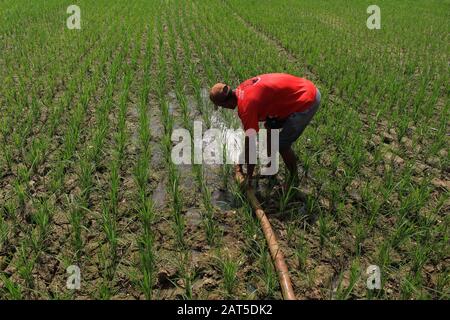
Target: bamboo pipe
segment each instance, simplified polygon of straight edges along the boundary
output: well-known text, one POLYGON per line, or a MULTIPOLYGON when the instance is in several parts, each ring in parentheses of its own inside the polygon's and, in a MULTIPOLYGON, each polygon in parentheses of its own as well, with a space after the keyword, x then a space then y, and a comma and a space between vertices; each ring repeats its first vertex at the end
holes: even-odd
MULTIPOLYGON (((256 215, 259 221, 269 247, 269 250, 278 275, 283 296, 285 300, 296 300, 286 263, 285 262, 284 256, 278 244, 275 233, 274 233, 269 221, 258 200, 253 189, 251 188, 246 188, 246 194, 248 199, 255 212, 256 215)), ((238 166, 235 167, 235 178, 241 185, 245 179, 238 166)))

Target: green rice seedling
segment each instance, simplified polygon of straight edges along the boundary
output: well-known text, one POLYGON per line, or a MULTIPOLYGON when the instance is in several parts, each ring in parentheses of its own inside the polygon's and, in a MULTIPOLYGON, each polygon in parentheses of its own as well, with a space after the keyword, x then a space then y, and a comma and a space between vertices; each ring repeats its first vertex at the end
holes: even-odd
MULTIPOLYGON (((286 228, 286 237, 289 244, 291 244, 295 238, 296 231, 298 230, 298 225, 295 223, 290 223, 286 228)), ((292 216, 293 216, 292 211, 291 212, 291 216, 292 216)), ((290 218, 292 219, 294 217, 292 217, 290 218)))
POLYGON ((415 297, 419 299, 425 299, 422 295, 421 290, 419 289, 422 285, 421 277, 413 274, 407 274, 402 281, 401 284, 400 288, 402 299, 407 300, 409 300, 415 297))
POLYGON ((98 163, 100 159, 101 152, 103 145, 105 139, 107 134, 108 124, 105 117, 106 117, 106 113, 105 111, 102 115, 97 116, 100 118, 99 122, 100 122, 98 127, 96 128, 90 149, 88 150, 87 159, 92 162, 94 163, 98 163), (103 120, 100 119, 105 119, 103 120))
POLYGON ((31 172, 35 172, 36 168, 42 163, 44 155, 44 150, 46 150, 48 146, 48 141, 43 140, 38 138, 33 140, 30 149, 25 156, 26 161, 31 172))
POLYGON ((220 231, 217 224, 214 220, 214 208, 212 202, 212 197, 210 188, 207 185, 204 177, 203 168, 199 165, 194 164, 193 167, 195 174, 196 181, 202 194, 202 202, 205 210, 203 216, 203 224, 205 228, 206 236, 209 245, 216 244, 220 237, 219 233, 220 231))
POLYGON ((300 271, 304 272, 306 271, 307 263, 307 259, 309 254, 309 250, 308 246, 304 233, 299 234, 299 238, 295 247, 295 257, 296 257, 299 268, 300 271))
POLYGON ((412 264, 411 271, 415 273, 420 273, 422 269, 429 259, 431 249, 425 245, 417 245, 413 251, 411 255, 412 255, 412 264))
POLYGON ((231 191, 234 197, 236 202, 241 205, 239 212, 239 218, 243 227, 244 241, 245 244, 244 251, 248 254, 253 258, 258 258, 260 250, 260 244, 257 240, 262 237, 262 236, 258 221, 254 214, 251 206, 246 200, 243 194, 242 195, 242 190, 236 181, 233 181, 231 191))
POLYGON ((137 184, 139 189, 145 191, 149 172, 148 171, 148 163, 150 155, 144 153, 138 158, 136 166, 134 169, 134 178, 137 184))
POLYGON ((361 275, 360 266, 358 260, 354 260, 352 263, 350 271, 349 280, 348 286, 346 288, 342 288, 342 276, 340 277, 340 281, 337 290, 336 294, 336 298, 340 300, 348 300, 355 286, 359 280, 361 275))
POLYGON ((383 159, 383 155, 382 150, 379 146, 375 146, 372 152, 373 160, 374 165, 377 165, 382 163, 383 159))
POLYGON ((407 117, 400 117, 399 122, 397 122, 397 139, 399 143, 402 139, 407 133, 409 127, 409 123, 410 119, 407 117))
POLYGON ((101 280, 98 287, 96 288, 97 292, 98 299, 107 300, 111 299, 111 298, 114 293, 114 281, 115 269, 117 261, 116 261, 114 256, 110 257, 116 253, 112 253, 112 245, 108 235, 107 244, 101 246, 99 254, 99 263, 101 267, 101 280))
POLYGON ((165 160, 171 162, 171 154, 172 142, 169 134, 165 134, 162 139, 162 148, 165 160))
POLYGON ((149 144, 150 140, 149 122, 147 114, 145 109, 145 105, 141 105, 140 107, 139 126, 139 134, 140 142, 141 146, 145 146, 149 144))
MULTIPOLYGON (((182 295, 183 299, 188 300, 193 300, 193 283, 197 275, 196 274, 195 268, 193 268, 190 259, 190 255, 188 251, 183 251, 178 253, 178 265, 177 265, 179 273, 179 280, 181 283, 182 288, 184 288, 184 292, 182 295)), ((175 285, 179 285, 176 282, 175 285)))
POLYGON ((4 145, 3 154, 4 160, 5 158, 6 165, 8 170, 11 170, 13 161, 13 153, 12 148, 8 145, 4 145))
POLYGON ((199 178, 198 180, 201 181, 200 184, 200 189, 202 193, 203 199, 203 204, 206 210, 207 214, 212 216, 214 208, 213 209, 212 200, 212 194, 210 189, 207 184, 206 178, 204 176, 203 171, 203 167, 202 169, 202 173, 199 178))
POLYGON ((221 254, 222 257, 216 257, 223 279, 223 285, 228 297, 232 297, 235 287, 237 283, 237 273, 239 265, 238 261, 230 257, 229 254, 221 254))
MULTIPOLYGON (((25 166, 19 166, 17 169, 17 181, 23 184, 27 183, 30 179, 31 173, 29 169, 25 166)), ((25 188, 26 190, 26 185, 25 188)))
POLYGON ((202 119, 205 124, 206 127, 209 128, 211 127, 211 109, 206 106, 203 99, 201 89, 199 84, 193 86, 194 94, 194 96, 196 100, 197 106, 202 115, 202 119))
POLYGON ((368 230, 371 230, 377 222, 380 210, 382 203, 378 198, 372 187, 369 186, 369 184, 365 184, 361 190, 361 196, 363 204, 364 209, 366 210, 369 215, 368 220, 368 230))
MULTIPOLYGON (((109 247, 108 258, 111 262, 112 267, 117 261, 117 254, 118 238, 116 220, 114 214, 109 206, 105 202, 102 205, 102 225, 109 247)), ((112 271, 108 271, 108 276, 112 277, 112 271)))
POLYGON ((88 198, 91 191, 93 187, 93 179, 92 174, 94 170, 94 164, 85 157, 80 158, 80 168, 78 174, 79 181, 81 190, 81 194, 80 196, 84 205, 87 206, 88 202, 88 198))
POLYGON ((82 232, 83 227, 82 225, 83 211, 84 209, 77 203, 75 199, 66 198, 67 205, 69 212, 69 221, 71 225, 72 230, 71 235, 72 245, 74 249, 75 256, 79 259, 81 255, 84 244, 83 245, 82 232))
POLYGON ((344 144, 350 148, 351 149, 346 152, 349 156, 348 158, 350 163, 350 167, 352 171, 353 172, 348 175, 353 176, 354 176, 359 169, 361 165, 365 160, 365 156, 366 154, 364 151, 364 145, 362 136, 357 134, 351 137, 350 143, 348 143, 344 144))
POLYGON ((300 152, 298 151, 296 152, 301 154, 301 156, 300 157, 303 171, 305 176, 309 176, 308 175, 310 172, 312 166, 313 160, 313 156, 310 154, 306 152, 300 152))
POLYGON ((214 211, 211 200, 208 201, 207 199, 211 199, 210 189, 203 189, 204 197, 204 204, 206 208, 206 212, 204 216, 203 222, 205 227, 206 234, 206 238, 209 245, 215 245, 213 244, 219 245, 221 237, 221 232, 214 218, 214 211))
POLYGON ((149 231, 151 230, 151 226, 154 221, 155 217, 154 207, 152 199, 149 197, 147 197, 144 191, 140 191, 139 194, 139 207, 137 210, 138 215, 142 223, 145 230, 149 231))
POLYGON ((206 238, 209 245, 219 244, 220 242, 220 231, 218 228, 217 224, 214 222, 212 218, 206 218, 203 222, 203 224, 205 228, 206 234, 206 238))
POLYGON ((45 240, 49 232, 51 215, 48 203, 45 199, 38 202, 37 205, 37 209, 36 213, 32 215, 33 222, 37 225, 37 229, 33 230, 30 236, 32 245, 35 252, 37 255, 41 251, 45 240))
POLYGON ((8 117, 4 116, 0 121, 0 136, 2 144, 6 146, 7 144, 7 136, 9 135, 8 118, 8 117))
POLYGON ((330 169, 335 173, 342 164, 342 160, 337 153, 333 153, 331 154, 330 165, 330 169))
POLYGON ((255 242, 256 235, 257 235, 259 231, 259 227, 258 222, 254 216, 253 211, 249 203, 245 202, 244 202, 240 213, 242 217, 243 221, 242 225, 243 225, 246 244, 247 247, 250 248, 254 247, 256 243, 255 242))
POLYGON ((378 251, 378 255, 377 264, 380 268, 382 270, 386 269, 389 266, 391 262, 391 253, 392 247, 390 241, 386 240, 381 243, 381 244, 378 251))
POLYGON ((380 191, 382 192, 383 198, 383 203, 386 203, 389 199, 393 192, 398 188, 399 184, 400 183, 396 183, 394 174, 393 169, 389 169, 384 172, 384 185, 381 189, 380 191))
POLYGON ((70 122, 67 133, 65 137, 62 156, 62 160, 67 161, 71 158, 73 154, 76 149, 77 144, 80 133, 80 125, 84 115, 84 109, 82 105, 78 104, 74 111, 73 117, 70 122))
POLYGON ((192 167, 192 169, 194 173, 194 178, 196 179, 196 183, 200 191, 203 186, 203 184, 204 176, 202 166, 199 164, 193 164, 192 167))
POLYGON ((306 211, 307 215, 311 215, 315 214, 315 210, 317 210, 319 206, 319 204, 317 200, 314 195, 307 195, 306 198, 305 203, 306 211))
POLYGON ((17 199, 18 209, 20 210, 24 210, 27 197, 26 188, 26 186, 22 183, 21 183, 16 180, 14 183, 14 189, 17 199))
POLYGON ((288 206, 290 202, 294 197, 297 194, 298 188, 296 187, 291 183, 289 183, 287 190, 282 190, 281 196, 279 202, 279 209, 281 213, 285 213, 286 209, 288 206))
POLYGON ((173 130, 174 119, 169 110, 169 104, 167 100, 166 99, 162 99, 160 103, 162 111, 162 115, 164 131, 166 136, 169 138, 173 130))
POLYGON ((361 220, 354 223, 354 234, 353 232, 355 239, 354 241, 355 245, 355 255, 360 256, 362 252, 362 248, 363 242, 366 239, 367 235, 367 227, 364 221, 361 218, 361 220))
POLYGON ((278 282, 276 273, 272 264, 271 258, 265 246, 261 247, 259 262, 261 267, 262 276, 261 277, 264 283, 264 293, 265 297, 269 298, 273 298, 275 293, 277 289, 278 282))
MULTIPOLYGON (((98 299, 103 300, 110 300, 112 295, 111 289, 109 285, 109 283, 104 280, 104 281, 101 282, 98 289, 98 299)), ((106 260, 106 257, 105 258, 106 260)))
POLYGON ((1 272, 0 274, 0 281, 4 284, 2 289, 1 287, 0 289, 0 293, 4 293, 2 294, 6 299, 15 300, 22 300, 24 296, 24 294, 22 288, 19 284, 13 283, 15 282, 1 272))
POLYGON ((3 209, 4 217, 7 219, 11 219, 11 220, 13 223, 13 227, 16 226, 17 226, 18 216, 17 217, 18 211, 17 201, 16 203, 15 199, 10 199, 6 201, 5 201, 3 209))
POLYGON ((21 150, 23 147, 24 141, 20 133, 16 132, 14 132, 12 137, 14 145, 14 149, 17 150, 21 150))
POLYGON ((116 150, 117 154, 117 158, 119 162, 122 162, 124 158, 127 139, 126 124, 126 104, 125 102, 121 102, 120 109, 119 121, 118 126, 118 130, 115 138, 117 146, 116 150))
MULTIPOLYGON (((403 217, 403 216, 407 216, 416 221, 419 217, 419 213, 420 209, 424 206, 427 201, 430 194, 431 190, 427 181, 423 181, 418 187, 407 188, 406 194, 400 197, 400 202, 399 215, 403 217)), ((403 193, 402 189, 399 193, 403 193)))
POLYGON ((448 143, 446 138, 447 132, 448 124, 446 120, 450 112, 450 108, 447 103, 442 110, 442 118, 439 118, 439 121, 436 126, 435 130, 436 134, 430 146, 427 147, 426 153, 429 155, 437 154, 442 149, 448 148, 448 143))
POLYGON ((33 254, 30 255, 28 248, 28 243, 22 243, 18 249, 18 258, 15 264, 16 269, 19 276, 24 280, 26 285, 28 289, 33 289, 34 287, 33 269, 34 269, 36 258, 33 254))
POLYGON ((3 245, 6 241, 8 237, 10 232, 10 228, 5 220, 3 216, 3 213, 0 212, 0 250, 4 249, 3 248, 3 245))
POLYGON ((450 274, 448 273, 443 273, 438 275, 436 283, 436 288, 435 295, 436 295, 438 299, 444 300, 448 299, 448 298, 450 294, 449 294, 450 274))
POLYGON ((156 258, 154 250, 154 238, 152 234, 148 232, 144 231, 139 240, 138 245, 139 245, 140 265, 142 274, 142 278, 140 281, 140 286, 145 295, 146 299, 152 299, 153 293, 153 287, 156 280, 155 276, 156 266, 156 258))
POLYGON ((117 216, 118 212, 119 191, 120 183, 119 168, 119 164, 117 160, 113 160, 111 165, 110 176, 110 182, 109 203, 109 207, 111 211, 111 213, 114 218, 117 216))
POLYGON ((326 215, 322 213, 320 214, 319 215, 318 221, 319 233, 320 245, 322 248, 325 244, 325 243, 329 238, 331 230, 330 222, 326 215))
POLYGON ((407 219, 403 217, 401 217, 398 221, 394 231, 390 239, 392 247, 397 248, 398 248, 402 245, 416 233, 417 231, 414 225, 407 219))
MULTIPOLYGON (((156 258, 154 250, 154 237, 150 229, 150 225, 144 224, 143 233, 139 238, 138 244, 139 250, 140 263, 139 265, 140 273, 142 273, 142 278, 139 279, 139 285, 141 289, 144 293, 146 299, 152 299, 153 293, 153 288, 156 281, 155 275, 156 269, 156 258)), ((140 215, 147 214, 147 212, 140 212, 140 215)))
MULTIPOLYGON (((346 215, 348 212, 349 211, 347 207, 346 209, 346 205, 345 202, 339 202, 336 204, 335 211, 336 223, 339 224, 343 223, 344 220, 345 222, 346 215)), ((351 212, 353 210, 352 208, 351 212)))
POLYGON ((330 195, 331 206, 333 211, 336 211, 336 207, 343 201, 343 197, 342 196, 344 192, 344 187, 347 182, 345 181, 340 182, 336 181, 331 181, 327 187, 327 191, 330 195))
POLYGON ((233 179, 234 180, 230 181, 230 187, 229 189, 232 196, 233 197, 233 201, 236 207, 240 207, 245 206, 246 203, 247 205, 244 194, 243 194, 241 186, 233 179))
POLYGON ((64 175, 64 171, 65 163, 61 161, 56 164, 54 169, 53 170, 52 179, 50 182, 50 184, 52 192, 56 192, 62 188, 64 175))

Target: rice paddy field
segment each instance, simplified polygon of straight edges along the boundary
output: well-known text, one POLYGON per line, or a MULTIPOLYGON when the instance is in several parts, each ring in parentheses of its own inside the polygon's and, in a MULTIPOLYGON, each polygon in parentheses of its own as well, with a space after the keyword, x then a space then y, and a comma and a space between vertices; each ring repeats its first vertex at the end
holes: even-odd
MULTIPOLYGON (((193 131, 195 120, 203 122, 203 129, 225 126, 236 129, 241 125, 236 113, 225 110, 214 111, 208 97, 208 89, 219 80, 234 86, 247 79, 262 73, 285 72, 311 79, 322 92, 322 106, 294 147, 299 160, 301 201, 281 192, 266 179, 259 179, 256 191, 274 229, 287 262, 297 299, 448 299, 450 291, 449 200, 450 179, 449 144, 449 40, 450 2, 433 0, 321 1, 210 0, 60 1, 1 0, 0 11, 0 299, 282 299, 278 279, 260 225, 239 186, 233 180, 233 165, 175 165, 171 160, 171 134, 176 127, 193 131), (366 25, 368 5, 377 4, 381 11, 381 29, 370 30, 366 25), (73 4, 80 8, 81 29, 67 28, 67 8, 73 4), (380 267, 381 288, 373 290, 366 285, 368 266, 380 267), (71 267, 76 266, 81 277, 78 288, 68 288, 71 267)), ((283 182, 286 170, 282 163, 275 184, 283 182)))

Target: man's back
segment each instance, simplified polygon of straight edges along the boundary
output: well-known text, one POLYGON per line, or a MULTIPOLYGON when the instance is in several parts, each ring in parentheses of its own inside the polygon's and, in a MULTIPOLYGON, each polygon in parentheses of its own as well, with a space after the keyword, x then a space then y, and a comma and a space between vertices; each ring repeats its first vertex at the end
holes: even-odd
POLYGON ((316 92, 316 88, 313 83, 308 80, 287 74, 279 73, 273 73, 271 74, 265 74, 246 80, 237 87, 236 92, 238 103, 238 113, 244 125, 244 131, 252 128, 258 131, 258 121, 263 121, 268 117, 283 119, 295 112, 301 112, 307 110, 315 100, 316 92))

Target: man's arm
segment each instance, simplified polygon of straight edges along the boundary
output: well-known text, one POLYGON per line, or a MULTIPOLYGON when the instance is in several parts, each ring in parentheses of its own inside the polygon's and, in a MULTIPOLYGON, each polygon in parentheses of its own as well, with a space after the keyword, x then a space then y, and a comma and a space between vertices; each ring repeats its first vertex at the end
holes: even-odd
MULTIPOLYGON (((255 169, 255 164, 251 164, 249 160, 250 158, 250 153, 249 134, 251 135, 256 134, 259 128, 258 123, 258 118, 257 109, 255 105, 251 106, 248 106, 246 111, 238 115, 241 119, 246 136, 245 137, 245 162, 247 169, 246 182, 245 180, 246 185, 251 186, 251 181, 253 177, 254 167, 255 169), (253 132, 248 130, 253 130, 253 132)), ((253 159, 256 155, 253 155, 252 158, 253 159)), ((254 153, 257 150, 253 150, 254 153)))

